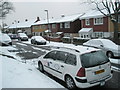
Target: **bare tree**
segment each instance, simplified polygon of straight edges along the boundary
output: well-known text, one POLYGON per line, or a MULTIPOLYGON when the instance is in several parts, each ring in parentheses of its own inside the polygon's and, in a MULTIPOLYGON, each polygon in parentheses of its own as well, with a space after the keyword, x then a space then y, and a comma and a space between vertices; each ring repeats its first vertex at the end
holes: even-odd
POLYGON ((13 10, 14 10, 13 4, 10 2, 8 2, 4 0, 0 0, 0 19, 5 18, 7 14, 8 14, 13 10))
POLYGON ((114 42, 118 43, 119 42, 118 35, 118 31, 120 27, 118 25, 118 18, 120 14, 120 0, 89 0, 89 3, 91 3, 95 4, 97 9, 105 16, 110 17, 112 24, 113 22, 114 28, 114 42), (107 13, 103 11, 105 11, 106 9, 107 13))
POLYGON ((3 21, 4 18, 5 20, 6 15, 10 13, 10 12, 14 10, 13 4, 10 2, 4 0, 0 0, 0 18, 2 21, 2 30, 4 33, 4 25, 5 25, 3 21))

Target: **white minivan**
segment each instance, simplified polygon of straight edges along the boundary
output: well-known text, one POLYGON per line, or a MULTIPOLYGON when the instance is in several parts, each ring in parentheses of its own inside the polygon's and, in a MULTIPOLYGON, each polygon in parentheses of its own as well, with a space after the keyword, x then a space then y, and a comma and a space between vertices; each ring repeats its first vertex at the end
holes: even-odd
POLYGON ((97 49, 89 47, 81 46, 75 46, 74 48, 64 47, 60 47, 56 49, 54 49, 44 55, 40 57, 38 63, 38 67, 41 72, 43 72, 45 71, 62 80, 65 81, 67 88, 72 89, 76 87, 82 88, 86 88, 98 85, 102 85, 101 86, 105 84, 105 82, 112 78, 111 66, 110 62, 108 58, 102 50, 97 49))

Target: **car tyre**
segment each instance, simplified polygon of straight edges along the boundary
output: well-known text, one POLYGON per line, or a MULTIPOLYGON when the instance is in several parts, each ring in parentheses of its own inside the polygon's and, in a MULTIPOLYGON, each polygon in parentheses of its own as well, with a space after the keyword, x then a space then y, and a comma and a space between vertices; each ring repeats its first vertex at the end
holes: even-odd
POLYGON ((65 80, 67 88, 70 89, 75 89, 76 87, 75 83, 72 77, 68 76, 66 76, 65 80))
POLYGON ((113 58, 114 56, 112 52, 110 51, 111 52, 107 52, 107 56, 110 58, 113 58))
POLYGON ((44 70, 43 66, 41 62, 38 62, 38 70, 39 68, 40 72, 44 72, 44 70))

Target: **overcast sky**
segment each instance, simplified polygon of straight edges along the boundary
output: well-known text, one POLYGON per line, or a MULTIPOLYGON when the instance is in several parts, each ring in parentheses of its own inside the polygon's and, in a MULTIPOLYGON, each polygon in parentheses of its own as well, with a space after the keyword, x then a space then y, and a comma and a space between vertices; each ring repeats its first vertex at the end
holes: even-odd
POLYGON ((46 19, 46 13, 47 12, 43 11, 47 9, 49 12, 49 18, 53 17, 56 18, 60 17, 62 14, 66 15, 70 15, 80 13, 86 12, 86 11, 90 10, 90 5, 86 4, 88 5, 86 5, 82 3, 88 0, 10 0, 8 1, 12 2, 15 9, 15 11, 7 15, 7 18, 3 21, 9 25, 16 20, 17 21, 23 22, 26 19, 30 20, 32 19, 36 19, 37 15, 38 17, 39 15, 40 19, 46 19))

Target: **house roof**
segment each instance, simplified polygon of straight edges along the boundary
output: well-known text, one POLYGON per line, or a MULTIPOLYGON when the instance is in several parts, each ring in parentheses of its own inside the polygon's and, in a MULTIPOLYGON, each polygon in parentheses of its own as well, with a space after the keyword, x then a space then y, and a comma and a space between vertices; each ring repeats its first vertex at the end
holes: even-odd
MULTIPOLYGON (((96 10, 92 10, 86 13, 82 16, 81 15, 80 19, 86 19, 89 18, 87 19, 92 18, 101 17, 105 17, 100 11, 96 10)), ((102 10, 102 12, 105 12, 103 13, 108 14, 108 12, 106 9, 102 10)), ((113 10, 111 9, 112 14, 113 12, 113 10)))
MULTIPOLYGON (((46 20, 41 20, 37 22, 32 24, 33 25, 46 24, 48 24, 48 21, 46 20)), ((57 21, 57 19, 49 19, 49 23, 56 23, 57 21)))
MULTIPOLYGON (((78 17, 80 17, 84 14, 77 14, 73 15, 66 16, 59 18, 56 19, 52 18, 54 19, 49 19, 49 23, 55 23, 68 22, 72 22, 78 19, 80 18, 78 17)), ((43 20, 39 21, 31 25, 35 25, 44 24, 48 24, 47 20, 43 20)))
POLYGON ((36 20, 33 20, 29 21, 18 23, 10 25, 9 28, 27 28, 31 27, 31 26, 35 21, 36 20))
POLYGON ((60 18, 61 19, 57 21, 57 23, 66 22, 72 22, 76 20, 84 14, 77 14, 73 15, 67 16, 60 18))
MULTIPOLYGON (((35 20, 30 20, 32 21, 28 21, 14 24, 10 25, 9 28, 24 28, 31 27, 31 25, 37 25, 44 24, 48 24, 48 21, 46 20, 41 20, 35 23, 35 20)), ((78 17, 80 17, 84 14, 73 14, 75 15, 71 15, 59 18, 55 19, 56 18, 50 19, 49 18, 49 23, 55 23, 68 22, 72 22, 78 19, 80 18, 78 17)))

